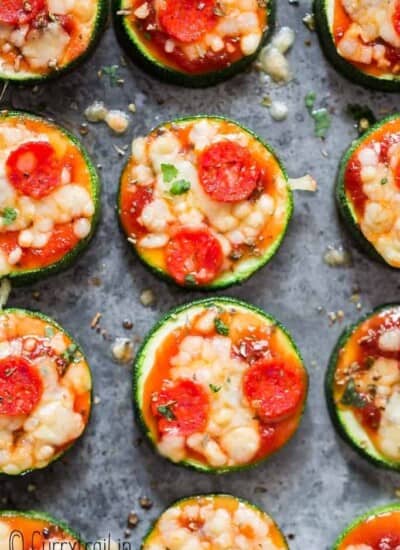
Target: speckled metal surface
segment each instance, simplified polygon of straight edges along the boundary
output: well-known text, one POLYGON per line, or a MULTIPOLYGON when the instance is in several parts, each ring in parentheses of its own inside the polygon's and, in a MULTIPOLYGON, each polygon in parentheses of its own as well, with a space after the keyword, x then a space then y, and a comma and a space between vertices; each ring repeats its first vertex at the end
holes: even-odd
POLYGON ((95 408, 86 437, 61 461, 44 471, 19 479, 0 479, 1 507, 43 510, 67 521, 89 541, 111 534, 116 539, 123 537, 129 510, 137 510, 141 521, 129 538, 134 548, 159 512, 177 497, 201 492, 226 491, 252 500, 272 514, 290 537, 291 550, 327 550, 349 520, 370 507, 392 501, 400 479, 394 474, 380 471, 364 462, 338 440, 327 416, 323 392, 323 378, 329 354, 343 326, 337 323, 330 327, 326 312, 343 309, 346 323, 356 320, 360 313, 349 299, 356 284, 360 286, 363 312, 381 303, 399 299, 398 273, 371 262, 354 250, 337 218, 333 197, 333 181, 339 157, 357 133, 344 113, 347 102, 368 103, 378 115, 394 109, 399 98, 385 94, 368 92, 344 80, 328 65, 321 53, 316 36, 302 24, 302 18, 310 8, 309 0, 301 0, 298 6, 279 0, 278 24, 294 27, 298 37, 290 56, 295 78, 287 87, 267 86, 254 71, 243 74, 224 84, 207 90, 190 91, 161 84, 132 66, 122 67, 118 73, 125 81, 123 87, 111 87, 107 77, 99 80, 97 72, 104 65, 120 64, 121 51, 110 27, 93 58, 82 68, 58 81, 36 89, 9 89, 1 105, 30 110, 54 119, 78 134, 84 108, 95 99, 103 99, 108 106, 125 109, 133 101, 138 106, 127 134, 117 138, 103 125, 91 126, 83 141, 96 161, 102 165, 103 186, 101 226, 88 251, 69 271, 30 287, 14 290, 9 305, 38 308, 55 318, 74 334, 88 354, 94 374, 95 394, 102 400, 95 408), (282 321, 292 332, 310 369, 311 384, 307 409, 299 432, 284 450, 258 469, 216 478, 177 468, 158 457, 144 443, 138 444, 140 432, 134 421, 131 403, 131 369, 112 362, 109 342, 89 327, 95 312, 102 312, 101 326, 112 336, 142 337, 159 317, 173 306, 197 298, 199 294, 176 289, 156 279, 135 259, 119 231, 114 207, 119 176, 124 160, 113 147, 128 145, 132 137, 141 134, 162 121, 182 115, 204 112, 226 115, 239 120, 268 140, 276 149, 293 177, 310 171, 317 179, 320 187, 316 195, 296 193, 295 212, 286 240, 273 262, 244 285, 226 291, 227 295, 239 297, 262 307, 282 321), (332 129, 324 143, 314 137, 312 123, 304 106, 304 95, 314 89, 319 102, 334 111, 332 129), (333 269, 325 264, 322 257, 329 244, 343 244, 352 251, 353 261, 351 267, 333 269), (291 110, 286 122, 274 123, 259 100, 267 94, 287 102, 291 110), (152 288, 158 300, 152 308, 144 308, 139 299, 142 289, 152 288), (141 510, 137 499, 145 494, 155 502, 151 511, 141 510), (135 322, 132 332, 121 328, 124 318, 135 322), (32 483, 37 490, 27 491, 32 483))

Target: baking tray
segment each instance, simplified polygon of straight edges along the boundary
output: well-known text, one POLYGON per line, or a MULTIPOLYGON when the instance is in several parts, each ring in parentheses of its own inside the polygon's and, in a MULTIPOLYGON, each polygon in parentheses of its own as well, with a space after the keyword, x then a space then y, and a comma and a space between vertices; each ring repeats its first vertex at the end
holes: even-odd
POLYGON ((121 65, 121 51, 110 27, 92 59, 83 67, 61 80, 35 88, 14 88, 7 90, 0 106, 31 110, 56 120, 79 135, 84 109, 97 98, 111 107, 126 109, 133 101, 138 108, 127 133, 117 138, 103 125, 89 125, 89 131, 82 139, 95 161, 102 165, 102 220, 96 236, 85 255, 68 271, 30 287, 13 290, 8 304, 41 310, 61 322, 85 348, 94 373, 95 395, 99 398, 86 436, 66 457, 46 470, 22 478, 0 480, 0 507, 43 510, 69 522, 87 541, 107 537, 131 543, 132 550, 140 547, 140 540, 155 517, 176 498, 201 492, 224 491, 248 498, 272 514, 289 537, 291 550, 327 550, 348 521, 368 508, 394 500, 400 477, 371 467, 338 440, 328 418, 323 393, 323 379, 329 354, 344 325, 357 319, 361 313, 350 299, 355 286, 361 289, 362 311, 399 298, 399 274, 368 260, 354 249, 337 219, 333 196, 333 183, 339 157, 357 133, 345 112, 347 103, 367 104, 380 116, 395 109, 399 96, 366 91, 340 77, 323 58, 316 36, 305 27, 301 18, 312 9, 309 1, 303 0, 295 5, 279 0, 277 25, 288 25, 296 30, 297 38, 290 57, 295 79, 285 87, 266 84, 255 71, 246 72, 221 85, 205 90, 187 90, 159 83, 135 67, 121 65), (114 337, 127 336, 140 340, 162 314, 172 307, 204 295, 179 289, 155 279, 134 257, 118 228, 115 205, 119 175, 125 160, 115 149, 130 145, 132 137, 145 133, 164 120, 198 112, 226 115, 248 126, 275 147, 292 177, 311 172, 320 184, 317 194, 296 193, 294 217, 282 248, 272 262, 246 283, 223 293, 250 301, 274 315, 289 328, 300 347, 309 368, 311 383, 307 410, 297 436, 279 453, 255 470, 218 477, 196 473, 172 465, 155 455, 141 438, 140 430, 134 422, 131 400, 131 368, 113 363, 109 344, 114 337), (304 95, 311 90, 317 93, 317 105, 326 105, 332 113, 332 127, 324 143, 313 135, 313 123, 304 106, 304 95), (339 268, 328 267, 323 258, 328 245, 342 245, 352 253, 352 265, 339 268), (283 123, 272 122, 268 110, 259 103, 266 94, 289 105, 289 116, 283 123), (123 86, 111 87, 108 77, 98 78, 99 69, 115 64, 120 66, 118 74, 124 81, 123 86), (141 521, 131 533, 125 533, 127 517, 131 509, 137 512, 141 521), (151 288, 157 303, 146 309, 140 302, 141 291, 151 288), (102 313, 101 326, 105 333, 98 333, 89 326, 97 311, 102 313), (331 324, 327 312, 344 310, 344 322, 331 324), (138 498, 148 496, 154 504, 150 510, 141 509, 138 498), (121 327, 126 318, 135 324, 130 332, 121 327))

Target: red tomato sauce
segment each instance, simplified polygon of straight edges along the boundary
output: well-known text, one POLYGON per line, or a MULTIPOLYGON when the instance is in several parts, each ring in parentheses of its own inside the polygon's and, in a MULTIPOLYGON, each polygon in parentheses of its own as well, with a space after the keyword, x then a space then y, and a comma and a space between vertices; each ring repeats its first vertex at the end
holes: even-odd
POLYGON ((386 512, 370 517, 355 527, 346 535, 337 550, 344 550, 351 545, 360 545, 364 544, 370 546, 375 550, 396 550, 400 544, 400 511, 395 510, 386 512))
MULTIPOLYGON (((270 332, 257 318, 250 314, 225 311, 218 316, 229 329, 229 337, 233 344, 234 354, 240 354, 242 342, 267 343, 268 347, 268 353, 285 363, 288 369, 295 373, 299 381, 299 396, 289 415, 280 420, 268 423, 259 418, 259 426, 261 438, 261 445, 252 462, 257 462, 277 450, 287 442, 296 430, 300 421, 307 388, 307 376, 299 358, 281 347, 276 329, 270 332), (230 325, 236 315, 240 315, 242 321, 238 324, 230 325)), ((144 387, 142 407, 145 421, 155 436, 156 441, 160 441, 160 434, 152 405, 154 395, 161 391, 166 380, 170 379, 171 359, 178 354, 181 341, 188 336, 205 336, 194 328, 193 328, 198 317, 205 312, 201 312, 198 316, 191 320, 190 325, 178 329, 167 336, 157 349, 154 365, 147 377, 144 387)), ((191 449, 187 448, 187 459, 205 463, 205 457, 197 454, 191 449)), ((206 337, 211 337, 217 335, 216 329, 206 337)), ((251 363, 253 359, 251 355, 246 360, 251 363)))
MULTIPOLYGON (((180 46, 196 42, 206 31, 211 31, 218 19, 217 2, 213 0, 204 2, 205 7, 199 11, 197 1, 189 0, 182 2, 175 0, 169 0, 170 4, 183 4, 173 17, 169 16, 166 24, 166 17, 162 13, 158 18, 154 6, 154 0, 148 0, 147 3, 150 7, 149 14, 145 19, 138 19, 133 15, 128 18, 131 26, 140 41, 153 56, 164 65, 186 73, 196 75, 221 70, 238 61, 244 57, 240 47, 240 37, 228 37, 224 39, 225 48, 219 52, 214 52, 208 48, 205 55, 190 60, 180 46), (166 42, 172 38, 176 44, 174 50, 168 53, 164 50, 166 42), (181 10, 183 14, 182 17, 178 17, 181 10)), ((260 28, 267 28, 267 9, 259 7, 257 13, 260 23, 260 28)), ((134 5, 134 10, 143 4, 143 0, 137 0, 134 5)))

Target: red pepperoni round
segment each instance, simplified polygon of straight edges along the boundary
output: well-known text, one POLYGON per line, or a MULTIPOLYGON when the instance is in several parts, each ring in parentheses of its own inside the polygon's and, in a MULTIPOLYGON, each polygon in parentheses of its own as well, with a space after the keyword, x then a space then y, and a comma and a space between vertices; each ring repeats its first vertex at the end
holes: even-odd
POLYGON ((218 18, 215 12, 216 4, 215 0, 166 0, 165 8, 160 14, 159 18, 162 28, 167 34, 181 42, 188 43, 193 42, 199 39, 207 32, 214 28, 218 20, 218 18))
POLYGON ((283 361, 278 361, 273 360, 261 360, 248 369, 244 377, 243 385, 244 393, 253 408, 256 410, 257 414, 263 422, 279 422, 289 417, 294 414, 301 401, 304 389, 303 381, 300 373, 287 365, 283 361))
POLYGON ((207 418, 209 405, 208 396, 201 386, 189 380, 180 380, 166 387, 159 392, 153 395, 151 405, 152 412, 158 421, 158 429, 161 434, 170 433, 178 434, 188 436, 198 431, 204 431, 207 423, 207 418))
POLYGON ((6 163, 6 171, 8 179, 13 186, 21 193, 35 199, 39 199, 49 194, 60 183, 62 167, 56 157, 54 148, 47 142, 42 142, 38 141, 25 143, 12 152, 9 156, 6 163))
POLYGON ((358 158, 353 158, 348 162, 344 178, 346 191, 350 194, 353 203, 357 211, 363 212, 367 198, 363 190, 361 175, 361 163, 358 158))
POLYGON ((170 240, 166 248, 166 257, 167 269, 169 273, 177 282, 181 284, 190 282, 196 284, 205 284, 210 282, 216 278, 222 267, 224 258, 222 249, 218 240, 207 229, 194 229, 184 228, 175 234, 170 240))
POLYGON ((234 142, 228 141, 222 141, 214 144, 203 151, 199 159, 199 175, 201 184, 205 191, 215 200, 221 202, 237 202, 248 198, 256 188, 261 178, 261 171, 256 162, 246 148, 234 142))
POLYGON ((0 360, 0 414, 10 416, 27 415, 31 413, 40 400, 43 390, 42 380, 36 370, 29 361, 22 357, 14 356, 10 356, 0 360))
POLYGON ((28 23, 34 19, 46 6, 45 0, 1 0, 0 5, 0 23, 12 25, 23 25, 28 23))

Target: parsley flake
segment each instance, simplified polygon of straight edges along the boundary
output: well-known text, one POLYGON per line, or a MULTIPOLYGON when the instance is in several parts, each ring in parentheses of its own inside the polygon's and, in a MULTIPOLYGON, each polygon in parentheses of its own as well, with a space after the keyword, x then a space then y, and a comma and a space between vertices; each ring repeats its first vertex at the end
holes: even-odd
POLYGON ((367 401, 365 397, 357 391, 355 382, 352 377, 347 384, 344 392, 341 399, 341 403, 344 405, 351 406, 357 408, 363 408, 367 405, 367 401))
POLYGON ((16 220, 17 216, 17 210, 11 207, 8 207, 4 208, 1 214, 1 216, 3 220, 3 225, 7 226, 11 224, 16 220))
POLYGON ((170 164, 161 164, 161 168, 163 179, 165 183, 170 183, 176 178, 178 174, 178 170, 177 169, 174 165, 170 164))
POLYGON ((172 421, 176 420, 176 417, 172 409, 172 407, 175 403, 176 402, 171 402, 164 405, 161 405, 157 407, 157 412, 158 410, 159 414, 166 418, 168 421, 172 421))
POLYGON ((117 86, 119 82, 119 78, 118 74, 119 66, 117 65, 112 65, 110 66, 104 66, 101 70, 101 72, 107 76, 108 76, 111 86, 117 86))
POLYGON ((174 195, 181 195, 187 192, 191 187, 191 185, 189 181, 182 179, 183 180, 178 180, 174 181, 170 189, 170 193, 174 195))
POLYGON ((218 393, 221 390, 222 386, 217 386, 211 383, 209 385, 210 390, 214 393, 218 393))
POLYGON ((229 334, 229 327, 223 322, 221 318, 217 317, 214 320, 214 325, 216 330, 218 334, 225 336, 228 336, 229 334))

